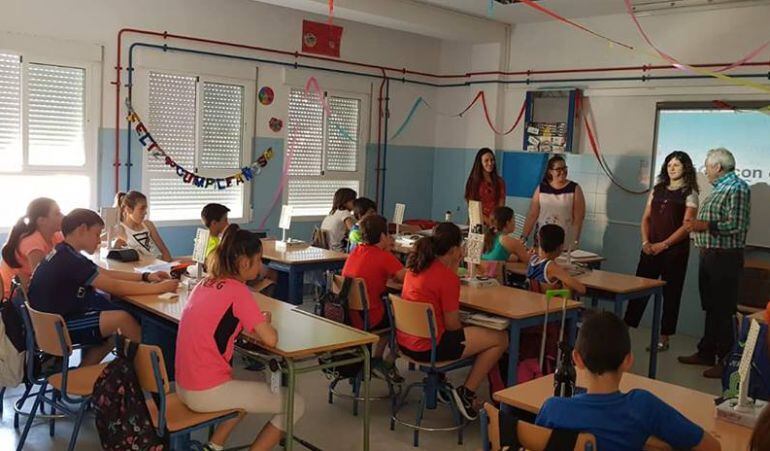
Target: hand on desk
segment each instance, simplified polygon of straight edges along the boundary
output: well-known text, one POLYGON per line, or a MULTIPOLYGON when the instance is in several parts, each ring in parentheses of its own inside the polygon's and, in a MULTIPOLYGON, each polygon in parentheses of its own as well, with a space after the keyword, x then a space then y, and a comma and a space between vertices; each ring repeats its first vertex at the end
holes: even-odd
POLYGON ((271 324, 272 318, 271 312, 269 311, 263 311, 262 314, 264 318, 266 323, 271 324))
POLYGON ((158 289, 162 292, 174 292, 178 290, 179 284, 179 280, 165 280, 157 283, 158 289))
POLYGON ((147 277, 148 281, 151 282, 155 283, 156 282, 160 282, 164 280, 169 280, 171 277, 169 273, 161 271, 157 271, 157 272, 150 273, 147 277))

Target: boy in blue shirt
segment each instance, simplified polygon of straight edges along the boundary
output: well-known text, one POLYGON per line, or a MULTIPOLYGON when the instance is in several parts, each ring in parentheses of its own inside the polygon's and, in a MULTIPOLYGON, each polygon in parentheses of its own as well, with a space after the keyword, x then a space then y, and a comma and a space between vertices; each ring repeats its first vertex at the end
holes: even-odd
POLYGON ((179 281, 169 279, 168 273, 140 273, 104 269, 98 266, 81 253, 93 254, 99 249, 104 222, 97 213, 86 209, 75 209, 62 219, 61 229, 65 239, 37 266, 30 282, 29 301, 32 307, 39 311, 61 315, 66 323, 72 343, 89 345, 81 360, 82 365, 97 365, 113 347, 113 342, 107 339, 119 330, 131 340, 137 343, 141 341, 141 330, 139 324, 130 314, 108 300, 101 292, 119 296, 158 294, 175 291, 179 281))
POLYGON ((593 315, 585 320, 579 334, 573 356, 576 366, 586 372, 587 393, 568 398, 551 398, 544 403, 536 420, 538 425, 556 429, 564 429, 591 433, 596 437, 598 450, 641 450, 649 438, 654 436, 676 449, 690 449, 698 451, 721 451, 721 446, 715 438, 654 395, 644 390, 635 389, 625 393, 618 391, 623 374, 630 369, 633 363, 629 333, 626 324, 611 312, 602 312, 593 315))

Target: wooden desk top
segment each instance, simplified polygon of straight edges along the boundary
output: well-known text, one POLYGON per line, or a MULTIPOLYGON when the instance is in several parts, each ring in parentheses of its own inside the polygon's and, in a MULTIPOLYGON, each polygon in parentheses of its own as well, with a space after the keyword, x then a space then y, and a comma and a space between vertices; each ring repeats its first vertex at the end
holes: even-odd
MULTIPOLYGON (((353 347, 376 342, 379 338, 374 335, 318 317, 309 313, 296 309, 292 305, 266 296, 259 293, 253 293, 255 301, 259 303, 261 310, 271 312, 271 325, 277 330, 279 341, 275 348, 269 348, 260 344, 267 352, 289 358, 300 358, 309 357, 319 353, 353 347)), ((159 299, 157 295, 130 296, 123 299, 136 306, 154 313, 174 323, 179 322, 189 294, 185 287, 180 289, 178 298, 170 300, 159 299)), ((251 333, 243 334, 257 343, 251 333)))
MULTIPOLYGON (((686 417, 716 437, 722 445, 722 450, 747 450, 752 430, 746 427, 716 419, 715 406, 714 402, 715 396, 664 382, 629 373, 625 373, 621 383, 621 391, 626 392, 632 389, 644 389, 654 394, 675 408, 686 417)), ((520 384, 497 392, 493 395, 493 399, 522 410, 537 414, 545 400, 553 396, 553 374, 538 379, 520 384)), ((578 371, 578 385, 581 386, 582 371, 578 371)))
POLYGON ((275 249, 276 240, 262 240, 263 246, 263 258, 269 260, 287 264, 300 264, 326 262, 343 261, 347 260, 347 254, 339 252, 319 248, 311 246, 297 250, 280 252, 275 249))
MULTIPOLYGON (((374 343, 378 340, 377 336, 321 318, 297 309, 292 305, 255 292, 254 297, 262 310, 271 312, 271 323, 278 333, 279 339, 276 348, 268 348, 261 345, 268 352, 288 358, 300 358, 309 357, 319 353, 353 347, 365 344, 374 343)), ((182 283, 179 290, 179 297, 170 300, 160 299, 157 295, 127 296, 123 300, 175 323, 179 322, 189 294, 186 286, 182 283)), ((97 255, 92 257, 97 265, 114 270, 132 271, 136 267, 162 262, 150 259, 129 263, 125 263, 108 260, 97 255)), ((254 338, 249 334, 243 334, 248 338, 254 338)))
MULTIPOLYGON (((631 293, 658 287, 665 285, 665 281, 661 280, 644 278, 626 274, 623 274, 600 270, 590 270, 585 273, 575 277, 590 289, 619 294, 631 293)), ((520 275, 526 275, 527 264, 522 262, 506 263, 506 269, 520 275)))
MULTIPOLYGON (((470 308, 512 319, 523 319, 541 315, 546 311, 546 296, 542 294, 520 289, 504 286, 479 288, 466 286, 461 286, 460 302, 462 307, 470 308)), ((562 300, 554 297, 548 305, 548 313, 560 312, 562 305, 562 300)), ((582 303, 571 300, 567 300, 567 309, 573 309, 581 307, 582 303)))

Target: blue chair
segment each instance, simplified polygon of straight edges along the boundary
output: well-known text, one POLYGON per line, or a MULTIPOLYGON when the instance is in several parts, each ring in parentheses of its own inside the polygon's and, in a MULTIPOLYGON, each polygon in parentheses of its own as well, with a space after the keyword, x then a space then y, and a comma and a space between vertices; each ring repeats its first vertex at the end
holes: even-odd
MULTIPOLYGON (((354 278, 348 297, 348 309, 358 312, 361 316, 363 320, 364 330, 379 336, 390 335, 392 327, 376 330, 370 330, 368 291, 367 290, 365 281, 361 278, 354 278)), ((363 375, 361 370, 353 377, 348 379, 352 387, 352 394, 341 393, 336 387, 343 379, 336 376, 329 385, 328 392, 328 402, 332 405, 334 396, 353 399, 353 415, 357 417, 358 411, 358 402, 365 400, 360 395, 360 391, 363 380, 363 375)), ((387 395, 376 396, 370 394, 370 400, 374 401, 390 399, 393 405, 400 391, 400 386, 397 385, 386 379, 388 391, 387 395)), ((332 275, 330 287, 332 293, 337 294, 340 292, 345 278, 338 275, 332 275)))
MULTIPOLYGON (((505 449, 518 449, 515 443, 502 443, 500 427, 500 411, 489 403, 485 403, 480 412, 480 423, 483 451, 501 451, 505 449)), ((514 421, 512 426, 516 429, 515 433, 507 434, 515 436, 519 446, 530 451, 542 451, 546 450, 554 430, 522 421, 514 421)), ((589 433, 579 433, 577 435, 573 451, 593 451, 597 449, 595 437, 589 433)))
MULTIPOLYGON (((53 411, 57 410, 76 420, 68 447, 69 451, 74 449, 86 409, 89 406, 94 384, 107 364, 84 366, 76 368, 69 368, 69 358, 73 351, 73 347, 66 324, 60 315, 36 311, 26 304, 26 310, 29 314, 34 334, 34 339, 39 351, 62 359, 61 372, 46 376, 42 382, 27 420, 16 450, 21 451, 38 408, 42 404, 48 404, 53 411), (54 389, 53 396, 46 397, 48 384, 54 389)), ((51 422, 50 430, 53 435, 54 422, 51 422)))
POLYGON ((139 383, 143 391, 152 395, 147 401, 148 410, 153 424, 158 435, 169 439, 170 449, 192 449, 190 441, 190 434, 195 430, 212 427, 220 423, 245 414, 244 410, 236 409, 204 413, 195 412, 189 409, 175 393, 170 393, 168 377, 166 371, 166 367, 161 349, 156 346, 139 344, 134 360, 135 369, 139 383))
POLYGON ((423 372, 425 376, 421 382, 411 384, 406 388, 400 401, 393 408, 391 419, 391 430, 395 429, 395 422, 414 429, 413 446, 419 446, 419 434, 421 430, 433 432, 438 431, 458 431, 458 444, 462 444, 463 438, 463 429, 466 423, 453 401, 449 403, 454 420, 454 425, 446 427, 425 427, 421 426, 426 407, 430 410, 435 410, 437 406, 437 392, 442 392, 446 399, 452 399, 449 385, 445 381, 444 374, 470 365, 475 361, 473 357, 451 361, 436 361, 436 322, 434 309, 431 303, 407 301, 398 296, 390 294, 389 298, 391 303, 392 314, 391 323, 394 329, 415 336, 430 339, 431 345, 431 357, 430 362, 419 362, 402 355, 410 364, 414 364, 419 371, 423 372), (398 417, 398 413, 406 402, 410 391, 415 388, 422 389, 415 423, 410 423, 398 417))

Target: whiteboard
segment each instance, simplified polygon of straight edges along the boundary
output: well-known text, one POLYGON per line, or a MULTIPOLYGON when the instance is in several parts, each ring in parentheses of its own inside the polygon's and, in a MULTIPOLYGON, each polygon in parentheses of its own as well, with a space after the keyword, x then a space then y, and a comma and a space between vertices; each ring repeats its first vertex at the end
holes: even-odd
MULTIPOLYGON (((736 161, 736 174, 749 184, 751 191, 751 206, 750 225, 747 238, 747 245, 770 248, 770 166, 767 161, 770 156, 770 114, 751 110, 697 109, 664 109, 659 111, 654 173, 657 177, 666 155, 675 150, 680 150, 688 153, 697 169, 702 171, 708 150, 713 148, 724 147, 732 152, 736 161)), ((703 173, 699 173, 700 205, 712 191, 712 187, 703 173)))

